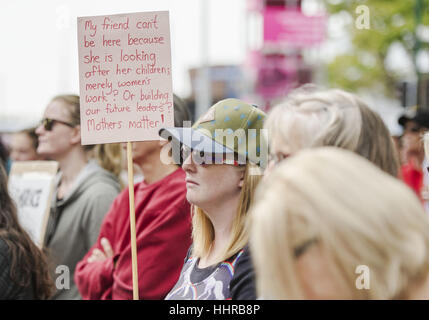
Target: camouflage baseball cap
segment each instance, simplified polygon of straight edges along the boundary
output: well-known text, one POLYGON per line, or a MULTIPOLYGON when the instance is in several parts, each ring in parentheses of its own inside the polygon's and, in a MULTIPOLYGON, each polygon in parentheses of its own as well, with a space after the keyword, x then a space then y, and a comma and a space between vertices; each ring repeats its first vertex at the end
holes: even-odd
POLYGON ((265 168, 268 161, 268 150, 266 138, 263 134, 263 124, 266 114, 261 110, 256 107, 238 99, 230 98, 218 102, 214 105, 202 116, 198 120, 191 128, 166 128, 160 130, 160 135, 164 136, 164 131, 190 148, 194 150, 219 154, 235 155, 235 159, 240 163, 245 163, 246 159, 265 168))

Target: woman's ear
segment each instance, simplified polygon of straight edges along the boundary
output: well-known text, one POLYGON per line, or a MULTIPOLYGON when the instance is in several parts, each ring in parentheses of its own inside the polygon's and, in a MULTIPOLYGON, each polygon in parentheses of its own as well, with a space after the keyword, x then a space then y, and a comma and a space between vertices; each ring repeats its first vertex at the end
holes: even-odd
POLYGON ((80 144, 81 142, 81 129, 80 125, 78 125, 74 127, 73 130, 71 137, 71 143, 74 144, 80 144))
POLYGON ((242 188, 244 184, 245 170, 241 170, 240 173, 240 180, 238 185, 240 189, 241 188, 242 188))

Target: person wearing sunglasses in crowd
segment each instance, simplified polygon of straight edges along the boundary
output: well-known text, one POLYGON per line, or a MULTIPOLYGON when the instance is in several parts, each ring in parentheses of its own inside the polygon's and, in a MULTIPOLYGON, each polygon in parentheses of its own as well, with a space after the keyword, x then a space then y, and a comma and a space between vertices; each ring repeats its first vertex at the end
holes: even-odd
POLYGON ((399 173, 399 161, 393 140, 386 126, 380 116, 369 108, 362 100, 355 95, 338 89, 323 89, 311 84, 307 84, 291 92, 285 101, 275 106, 270 112, 265 123, 270 139, 270 160, 266 175, 280 162, 284 159, 303 149, 321 146, 333 146, 353 151, 366 158, 391 175, 397 177, 399 173))
POLYGON ((322 147, 300 151, 277 166, 258 188, 250 213, 251 223, 251 247, 255 263, 258 296, 268 299, 414 299, 429 299, 429 220, 415 194, 398 179, 381 170, 368 160, 348 150, 332 147, 322 147))
POLYGON ((59 162, 59 172, 57 176, 55 193, 52 204, 45 237, 45 244, 53 262, 53 276, 55 280, 60 275, 54 271, 59 266, 67 266, 69 273, 69 282, 61 286, 54 295, 53 299, 81 299, 80 295, 73 279, 76 263, 81 260, 95 242, 103 219, 113 200, 119 192, 120 186, 116 177, 109 172, 103 169, 94 161, 88 161, 87 151, 89 147, 81 145, 79 95, 61 95, 53 98, 44 111, 44 117, 36 131, 39 137, 38 154, 59 162))
POLYGON ((179 130, 175 128, 165 129, 167 133, 184 145, 182 149, 183 167, 186 173, 187 200, 192 204, 192 238, 193 242, 184 261, 179 280, 167 296, 167 300, 184 299, 202 300, 207 299, 256 299, 252 264, 248 247, 248 235, 245 222, 254 191, 261 177, 260 169, 266 166, 268 155, 264 136, 261 136, 265 114, 257 108, 237 99, 225 99, 212 106, 192 127, 179 130))
MULTIPOLYGON (((180 273, 181 263, 191 242, 191 227, 190 206, 186 199, 185 173, 170 157, 164 162, 161 154, 164 150, 168 150, 168 141, 164 140, 132 142, 132 155, 133 161, 141 170, 145 180, 134 185, 135 201, 138 287, 139 299, 144 300, 163 299, 177 281, 180 273)), ((129 213, 129 191, 127 187, 114 201, 102 224, 96 243, 81 260, 76 267, 75 281, 84 299, 97 300, 133 300, 133 289, 131 243, 129 213)), ((177 127, 183 126, 183 121, 190 121, 190 114, 187 106, 184 101, 177 96, 173 94, 174 116, 174 122, 177 127)))

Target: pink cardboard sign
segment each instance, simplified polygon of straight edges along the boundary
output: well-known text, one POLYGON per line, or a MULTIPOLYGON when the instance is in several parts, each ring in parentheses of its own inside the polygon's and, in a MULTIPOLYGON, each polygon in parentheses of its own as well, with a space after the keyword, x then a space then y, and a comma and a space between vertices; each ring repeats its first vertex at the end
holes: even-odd
POLYGON ((174 127, 171 64, 171 52, 169 18, 169 11, 160 11, 104 16, 78 17, 78 41, 81 115, 81 139, 83 145, 132 141, 159 140, 158 132, 161 127, 174 127))

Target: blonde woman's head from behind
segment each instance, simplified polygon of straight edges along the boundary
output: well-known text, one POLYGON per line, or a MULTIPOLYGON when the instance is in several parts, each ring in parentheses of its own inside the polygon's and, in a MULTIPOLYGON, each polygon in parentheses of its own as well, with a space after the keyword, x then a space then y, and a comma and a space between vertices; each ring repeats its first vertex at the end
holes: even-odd
POLYGON ((429 267, 429 221, 416 196, 398 180, 387 174, 362 157, 348 151, 332 147, 324 147, 302 151, 279 165, 258 189, 251 211, 251 243, 257 275, 257 285, 259 294, 268 299, 398 299, 422 296, 422 285, 427 278, 429 267))

